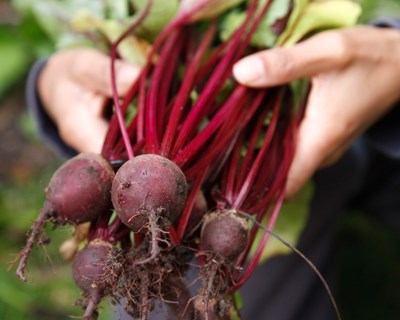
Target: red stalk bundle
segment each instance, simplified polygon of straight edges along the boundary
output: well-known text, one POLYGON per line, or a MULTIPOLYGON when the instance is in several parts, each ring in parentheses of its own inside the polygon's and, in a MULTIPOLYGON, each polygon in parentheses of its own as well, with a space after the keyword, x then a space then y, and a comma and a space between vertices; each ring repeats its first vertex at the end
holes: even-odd
MULTIPOLYGON (((209 207, 252 214, 259 223, 269 214, 268 230, 273 228, 283 201, 285 180, 294 152, 296 132, 299 116, 295 111, 288 87, 274 88, 267 91, 246 88, 232 81, 232 65, 245 55, 249 42, 261 19, 269 8, 270 0, 258 12, 256 0, 248 8, 246 19, 229 40, 212 48, 212 55, 207 55, 210 51, 216 30, 216 22, 212 20, 202 36, 190 17, 196 10, 180 15, 167 26, 156 40, 147 63, 138 79, 121 102, 114 84, 114 100, 116 114, 111 120, 109 130, 102 153, 107 159, 132 158, 138 154, 158 154, 173 161, 184 173, 189 185, 188 196, 181 217, 168 231, 174 246, 179 246, 182 242, 186 243, 185 234, 197 193, 201 190, 205 193, 209 207), (137 113, 130 122, 126 124, 122 115, 132 103, 137 104, 137 113), (190 95, 197 92, 197 98, 193 102, 190 95), (269 123, 265 126, 266 116, 270 117, 269 123), (180 76, 180 66, 185 72, 180 76), (231 88, 225 88, 229 81, 231 88), (260 137, 263 141, 259 147, 260 137)), ((222 293, 235 290, 243 284, 255 269, 269 236, 267 232, 245 272, 239 275, 232 273, 232 281, 222 293)), ((251 230, 246 249, 235 262, 236 267, 244 265, 257 230, 256 225, 251 230)), ((112 66, 116 58, 116 48, 126 33, 112 47, 112 66)), ((115 84, 115 71, 112 67, 113 80, 115 84)))
MULTIPOLYGON (((298 119, 287 88, 274 88, 267 91, 246 88, 233 81, 231 70, 234 63, 244 56, 252 35, 269 7, 270 0, 258 12, 257 1, 253 1, 247 11, 246 19, 230 39, 210 51, 216 31, 216 22, 211 21, 203 36, 190 17, 196 13, 196 9, 177 16, 163 31, 156 40, 147 62, 138 80, 133 84, 121 103, 115 84, 115 70, 116 48, 128 33, 124 34, 112 47, 112 72, 116 114, 111 120, 108 134, 103 149, 103 155, 110 160, 123 158, 130 159, 139 154, 158 154, 173 161, 181 168, 188 182, 189 189, 185 207, 180 218, 168 231, 174 246, 179 246, 185 239, 186 229, 197 193, 201 190, 205 193, 209 207, 247 213, 255 216, 256 221, 261 222, 268 213, 269 217, 268 229, 272 229, 277 218, 283 199, 285 180, 294 151, 294 144, 298 119), (122 116, 133 102, 137 107, 137 113, 128 124, 122 116), (194 92, 198 95, 194 102, 190 96, 194 92), (271 118, 268 124, 264 125, 267 115, 271 118), (181 65, 184 71, 183 75, 179 76, 181 65), (231 88, 225 88, 229 81, 231 88), (263 141, 259 147, 260 137, 263 141)), ((248 267, 241 275, 235 274, 235 278, 225 291, 234 290, 241 286, 251 274, 258 262, 269 236, 267 232, 248 267)), ((246 249, 236 261, 236 267, 243 265, 248 256, 250 245, 254 239, 257 227, 253 226, 246 249)))

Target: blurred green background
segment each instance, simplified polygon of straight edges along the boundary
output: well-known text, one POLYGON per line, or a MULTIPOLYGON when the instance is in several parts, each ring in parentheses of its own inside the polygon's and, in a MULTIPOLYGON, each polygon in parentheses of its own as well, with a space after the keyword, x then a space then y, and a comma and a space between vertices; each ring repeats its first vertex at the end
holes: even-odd
MULTIPOLYGON (((8 272, 9 265, 24 244, 26 232, 38 213, 43 201, 44 195, 43 191, 52 173, 62 161, 47 147, 38 138, 33 124, 26 110, 24 95, 25 80, 29 67, 35 60, 48 55, 55 50, 57 41, 43 22, 46 14, 52 14, 45 10, 47 3, 65 3, 69 1, 30 0, 6 1, 0 0, 0 152, 1 156, 0 175, 0 257, 0 319, 24 319, 33 320, 67 319, 80 315, 80 309, 72 304, 81 294, 72 282, 69 267, 61 258, 58 252, 59 245, 72 233, 69 228, 60 228, 54 233, 49 226, 48 232, 51 237, 51 244, 45 248, 35 248, 27 269, 28 283, 22 283, 15 278, 13 270, 8 272), (40 7, 44 10, 31 10, 40 7)), ((338 257, 337 262, 337 277, 339 281, 337 296, 344 319, 383 320, 400 319, 400 240, 399 236, 369 220, 359 213, 349 213, 339 221, 337 240, 338 257)), ((359 21, 364 22, 376 17, 385 16, 400 16, 400 0, 362 0, 363 15, 359 21)), ((111 318, 106 311, 100 318, 104 319, 111 318)), ((105 303, 103 308, 108 309, 105 303)))

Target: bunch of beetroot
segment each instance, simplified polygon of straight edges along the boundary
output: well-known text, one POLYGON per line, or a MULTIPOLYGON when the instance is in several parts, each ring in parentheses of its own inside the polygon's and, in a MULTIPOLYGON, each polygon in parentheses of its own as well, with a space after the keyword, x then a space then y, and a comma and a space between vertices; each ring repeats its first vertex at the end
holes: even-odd
POLYGON ((148 319, 157 301, 163 303, 173 319, 229 319, 240 316, 232 294, 245 282, 257 265, 268 238, 266 233, 254 255, 250 256, 250 248, 254 241, 258 223, 267 221, 267 227, 272 230, 283 201, 285 180, 294 151, 297 126, 302 115, 302 106, 296 106, 289 87, 284 86, 263 90, 245 88, 234 81, 231 72, 233 64, 251 51, 250 40, 270 5, 270 0, 261 5, 256 0, 249 3, 245 19, 227 41, 217 40, 218 20, 209 16, 209 1, 201 1, 189 10, 182 10, 159 35, 140 76, 123 99, 119 97, 115 84, 114 64, 118 45, 144 18, 151 5, 151 1, 129 30, 114 43, 111 50, 115 112, 111 119, 101 155, 81 154, 67 161, 53 176, 46 190, 46 202, 37 220, 33 225, 26 246, 21 253, 17 274, 23 281, 27 257, 35 242, 44 241, 43 227, 48 221, 57 225, 90 223, 84 248, 75 254, 71 264, 73 277, 83 293, 79 303, 84 309, 83 319, 96 319, 98 303, 106 296, 122 306, 133 318, 148 319), (129 108, 135 108, 135 116, 127 117, 129 108), (189 279, 187 274, 195 274, 194 279, 189 279), (199 21, 206 15, 207 21, 199 21))

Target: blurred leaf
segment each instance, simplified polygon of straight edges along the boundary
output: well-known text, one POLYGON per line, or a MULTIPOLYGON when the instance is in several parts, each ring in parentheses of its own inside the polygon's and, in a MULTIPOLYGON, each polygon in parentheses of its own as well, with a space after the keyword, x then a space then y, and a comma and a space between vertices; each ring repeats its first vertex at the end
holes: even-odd
MULTIPOLYGON (((277 20, 284 17, 288 12, 290 6, 291 0, 278 0, 272 2, 267 12, 261 21, 256 31, 253 35, 250 43, 256 47, 265 48, 271 47, 275 43, 277 36, 273 31, 271 27, 277 20)), ((223 19, 220 35, 221 41, 226 41, 239 27, 246 17, 246 11, 232 10, 223 19)), ((261 7, 266 1, 261 1, 258 6, 261 7)))
MULTIPOLYGON (((78 11, 77 11, 71 20, 71 27, 78 32, 93 32, 93 31, 101 33, 108 41, 110 45, 114 42, 124 33, 128 26, 123 24, 119 21, 112 19, 102 19, 95 16, 87 9, 83 9, 78 11)), ((151 45, 147 42, 132 35, 128 35, 119 45, 117 49, 121 57, 130 62, 139 66, 143 66, 151 49, 151 45)))
POLYGON ((298 42, 307 35, 317 31, 329 28, 340 28, 354 25, 361 13, 361 7, 357 4, 348 0, 328 0, 324 1, 310 2, 303 7, 299 8, 299 12, 295 20, 289 20, 285 33, 281 35, 278 41, 278 45, 290 46, 298 42))
POLYGON ((179 15, 183 15, 193 11, 195 12, 189 17, 191 22, 214 18, 220 15, 225 11, 242 3, 245 0, 181 0, 179 6, 179 15))
POLYGON ((359 19, 359 23, 367 23, 374 19, 385 17, 400 17, 400 1, 396 0, 358 0, 358 2, 362 8, 362 13, 359 19))
MULTIPOLYGON (((144 20, 142 24, 135 30, 135 34, 149 41, 154 41, 155 38, 161 31, 173 18, 176 14, 178 9, 178 0, 153 0, 153 4, 148 15, 144 20)), ((131 0, 132 4, 137 11, 136 15, 130 19, 134 19, 147 4, 147 0, 131 0)))
POLYGON ((22 45, 12 40, 2 39, 0 43, 1 48, 0 53, 0 61, 2 61, 2 65, 0 71, 0 96, 9 88, 17 82, 27 70, 30 60, 25 51, 22 45))
MULTIPOLYGON (((279 19, 285 17, 288 13, 291 4, 291 0, 280 0, 278 1, 273 1, 271 5, 256 31, 253 36, 251 42, 255 46, 263 48, 267 48, 273 46, 276 40, 277 36, 272 30, 271 26, 279 19)), ((265 2, 265 0, 260 2, 265 2)))

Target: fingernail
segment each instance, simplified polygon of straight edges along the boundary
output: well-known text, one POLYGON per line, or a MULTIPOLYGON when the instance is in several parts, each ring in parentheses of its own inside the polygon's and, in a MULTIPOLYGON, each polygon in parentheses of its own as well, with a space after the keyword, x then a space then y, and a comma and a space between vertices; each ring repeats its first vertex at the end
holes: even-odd
POLYGON ((233 68, 233 73, 235 77, 239 82, 247 85, 256 84, 265 76, 264 67, 263 63, 261 59, 257 57, 246 57, 235 64, 233 68))

